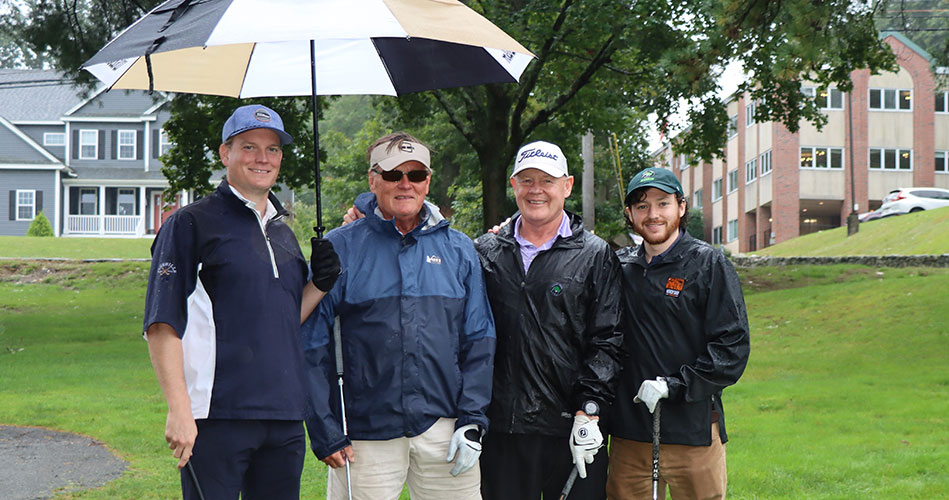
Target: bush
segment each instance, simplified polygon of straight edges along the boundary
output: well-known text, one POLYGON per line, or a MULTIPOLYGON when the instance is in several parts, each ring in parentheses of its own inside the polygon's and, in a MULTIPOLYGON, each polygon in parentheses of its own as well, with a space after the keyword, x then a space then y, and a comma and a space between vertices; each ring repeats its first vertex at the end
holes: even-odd
POLYGON ((33 220, 30 225, 26 234, 27 236, 46 237, 50 237, 54 236, 53 228, 45 215, 41 211, 33 220))

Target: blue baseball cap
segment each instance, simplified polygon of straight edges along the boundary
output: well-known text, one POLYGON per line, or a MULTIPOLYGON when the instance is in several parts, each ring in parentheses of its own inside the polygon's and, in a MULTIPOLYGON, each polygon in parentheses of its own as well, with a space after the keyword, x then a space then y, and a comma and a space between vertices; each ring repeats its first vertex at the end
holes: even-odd
POLYGON ((222 143, 226 143, 228 139, 240 133, 259 128, 267 128, 272 130, 279 136, 282 146, 290 144, 294 141, 291 136, 285 132, 282 119, 276 112, 265 106, 257 104, 238 107, 224 124, 222 132, 222 143))

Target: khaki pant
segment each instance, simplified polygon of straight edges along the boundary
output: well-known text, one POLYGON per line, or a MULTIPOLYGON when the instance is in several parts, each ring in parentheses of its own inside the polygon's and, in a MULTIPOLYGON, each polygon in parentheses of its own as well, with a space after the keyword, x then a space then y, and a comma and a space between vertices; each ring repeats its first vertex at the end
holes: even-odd
MULTIPOLYGON (((353 500, 397 500, 407 482, 412 500, 481 500, 480 487, 480 469, 477 464, 466 472, 456 477, 449 475, 454 463, 446 461, 451 437, 454 431, 455 419, 441 418, 420 436, 379 441, 352 441, 356 460, 350 464, 353 500)), ((326 500, 345 500, 347 496, 345 467, 334 469, 329 467, 326 500)))
MULTIPOLYGON (((712 427, 712 446, 660 445, 659 484, 659 499, 665 499, 666 484, 673 500, 724 500, 727 482, 725 445, 721 443, 717 421, 712 427)), ((609 500, 652 500, 652 444, 622 439, 614 436, 611 439, 609 472, 606 491, 609 500)))

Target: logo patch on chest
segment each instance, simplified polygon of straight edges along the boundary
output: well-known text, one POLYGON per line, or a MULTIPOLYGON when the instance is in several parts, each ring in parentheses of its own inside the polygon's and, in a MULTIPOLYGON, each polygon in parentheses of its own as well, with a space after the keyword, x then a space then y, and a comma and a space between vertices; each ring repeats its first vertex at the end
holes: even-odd
POLYGON ((665 286, 666 288, 665 295, 674 297, 678 297, 683 289, 685 281, 681 278, 670 277, 667 281, 665 286))
POLYGON ((430 264, 441 264, 442 262, 441 258, 436 255, 430 255, 426 257, 426 262, 430 264))
POLYGON ((553 295, 558 296, 562 294, 563 292, 563 288, 561 284, 557 283, 552 286, 551 285, 550 291, 553 295))
POLYGON ((170 262, 164 262, 159 265, 157 270, 157 274, 162 277, 169 277, 174 274, 176 274, 176 269, 174 265, 170 262))

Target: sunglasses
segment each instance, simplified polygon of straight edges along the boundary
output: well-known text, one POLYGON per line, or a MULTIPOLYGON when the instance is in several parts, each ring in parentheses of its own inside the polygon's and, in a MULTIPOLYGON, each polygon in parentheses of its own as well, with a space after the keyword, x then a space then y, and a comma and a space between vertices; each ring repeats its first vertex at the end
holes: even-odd
POLYGON ((384 171, 377 169, 372 170, 383 178, 382 179, 388 182, 400 182, 403 176, 407 176, 409 181, 413 183, 417 183, 424 182, 430 173, 426 170, 414 170, 407 172, 396 170, 384 171))

